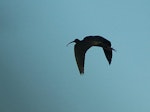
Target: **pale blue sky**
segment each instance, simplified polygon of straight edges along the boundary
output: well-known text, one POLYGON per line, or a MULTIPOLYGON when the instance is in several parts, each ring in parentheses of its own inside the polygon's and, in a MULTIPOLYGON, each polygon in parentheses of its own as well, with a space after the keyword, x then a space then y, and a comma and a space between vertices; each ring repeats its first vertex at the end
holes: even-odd
POLYGON ((150 112, 150 69, 149 65, 150 59, 150 1, 148 0, 0 0, 0 7, 0 71, 0 111, 3 112, 150 112), (88 50, 85 61, 85 74, 80 76, 74 57, 74 43, 66 48, 66 44, 76 38, 81 39, 89 35, 99 35, 103 36, 112 42, 112 46, 118 51, 113 54, 112 64, 109 66, 102 49, 97 47, 94 47, 88 50))

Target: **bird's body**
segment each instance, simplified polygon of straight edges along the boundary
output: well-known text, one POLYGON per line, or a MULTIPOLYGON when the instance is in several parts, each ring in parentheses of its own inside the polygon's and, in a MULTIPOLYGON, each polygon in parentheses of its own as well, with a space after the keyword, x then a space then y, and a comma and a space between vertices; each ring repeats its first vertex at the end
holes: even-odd
POLYGON ((74 47, 75 56, 78 67, 80 74, 83 74, 84 72, 84 68, 85 54, 88 49, 93 46, 95 46, 102 47, 104 51, 106 57, 109 63, 110 64, 111 64, 112 54, 112 50, 113 50, 115 49, 111 48, 111 42, 104 38, 105 37, 97 36, 88 36, 86 37, 82 40, 81 41, 77 39, 76 39, 73 41, 69 43, 69 44, 73 42, 75 42, 76 43, 74 47))

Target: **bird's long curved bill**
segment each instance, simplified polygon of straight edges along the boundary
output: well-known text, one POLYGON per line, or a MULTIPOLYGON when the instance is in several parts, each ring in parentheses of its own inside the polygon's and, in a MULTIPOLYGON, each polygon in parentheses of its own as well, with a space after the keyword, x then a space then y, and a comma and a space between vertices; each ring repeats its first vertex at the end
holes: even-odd
POLYGON ((69 42, 66 46, 67 46, 75 41, 71 41, 73 42, 69 42))

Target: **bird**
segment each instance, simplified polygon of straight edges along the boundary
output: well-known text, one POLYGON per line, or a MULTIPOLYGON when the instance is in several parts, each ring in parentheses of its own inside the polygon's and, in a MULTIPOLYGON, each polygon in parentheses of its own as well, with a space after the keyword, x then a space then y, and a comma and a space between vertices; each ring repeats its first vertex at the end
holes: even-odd
POLYGON ((115 49, 111 47, 111 42, 103 37, 101 36, 87 36, 82 40, 76 39, 73 41, 67 44, 67 46, 72 43, 75 43, 74 48, 75 57, 78 68, 81 75, 84 74, 84 69, 85 55, 88 49, 94 46, 101 47, 102 47, 107 60, 110 66, 112 59, 112 51, 116 51, 115 49))

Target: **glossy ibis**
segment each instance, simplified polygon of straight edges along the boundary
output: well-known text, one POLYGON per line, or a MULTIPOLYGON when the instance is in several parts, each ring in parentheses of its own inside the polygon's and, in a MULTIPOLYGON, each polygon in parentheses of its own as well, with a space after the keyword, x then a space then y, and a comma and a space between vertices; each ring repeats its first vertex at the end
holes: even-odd
POLYGON ((79 41, 81 40, 76 39, 73 41, 67 44, 67 46, 71 43, 75 42, 76 43, 74 47, 74 51, 77 64, 80 74, 83 74, 84 72, 84 66, 85 54, 88 49, 93 46, 95 46, 102 47, 104 52, 109 64, 111 64, 112 54, 112 50, 114 50, 114 51, 116 50, 111 47, 111 42, 103 37, 101 36, 86 36, 83 40, 79 41))

